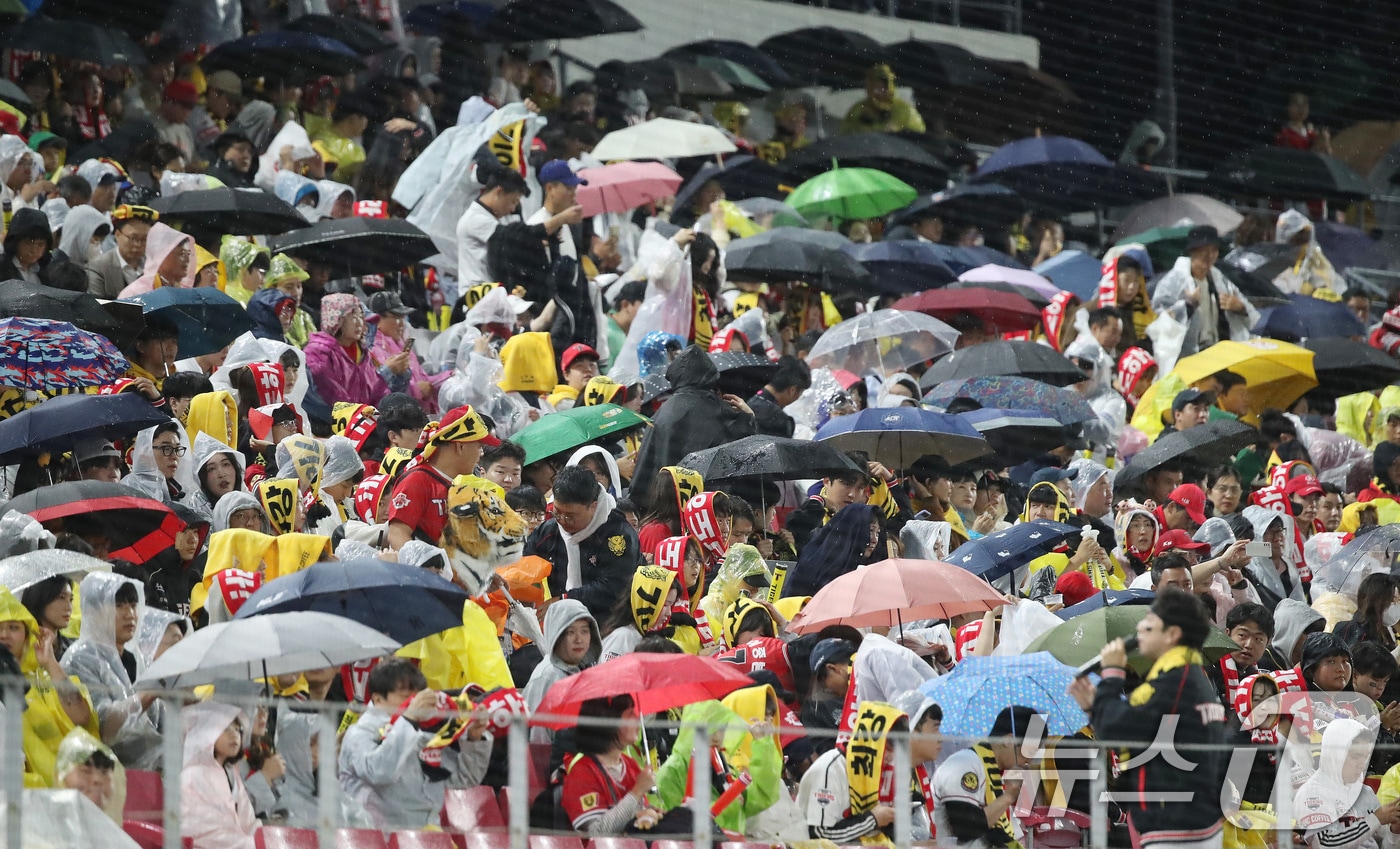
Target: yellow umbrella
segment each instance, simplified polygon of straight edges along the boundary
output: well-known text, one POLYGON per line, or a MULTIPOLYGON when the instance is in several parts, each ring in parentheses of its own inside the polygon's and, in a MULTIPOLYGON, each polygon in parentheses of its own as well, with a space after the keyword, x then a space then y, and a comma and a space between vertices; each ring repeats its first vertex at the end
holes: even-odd
POLYGON ((1271 339, 1253 339, 1245 342, 1227 341, 1218 343, 1203 351, 1178 361, 1173 372, 1189 385, 1204 380, 1219 371, 1227 369, 1243 376, 1250 391, 1250 409, 1256 414, 1269 407, 1287 409, 1305 393, 1318 385, 1313 364, 1313 352, 1303 347, 1271 339))

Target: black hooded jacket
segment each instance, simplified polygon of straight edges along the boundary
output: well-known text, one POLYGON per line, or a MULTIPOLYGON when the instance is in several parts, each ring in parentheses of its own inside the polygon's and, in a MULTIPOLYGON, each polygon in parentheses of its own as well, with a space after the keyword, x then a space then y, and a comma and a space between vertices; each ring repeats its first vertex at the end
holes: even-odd
POLYGON ((38 274, 41 284, 49 284, 48 270, 50 263, 54 261, 54 241, 46 215, 38 210, 25 208, 15 212, 5 233, 3 243, 4 253, 0 260, 0 281, 16 279, 22 279, 15 258, 18 245, 21 240, 31 238, 38 238, 46 241, 48 248, 38 262, 38 274))
POLYGON ((717 392, 719 373, 710 356, 702 349, 693 346, 684 350, 668 367, 666 377, 674 388, 671 398, 663 404, 654 419, 654 426, 647 431, 640 449, 632 479, 631 500, 637 504, 647 504, 647 491, 660 468, 676 464, 689 453, 719 446, 757 433, 754 416, 732 409, 717 392))

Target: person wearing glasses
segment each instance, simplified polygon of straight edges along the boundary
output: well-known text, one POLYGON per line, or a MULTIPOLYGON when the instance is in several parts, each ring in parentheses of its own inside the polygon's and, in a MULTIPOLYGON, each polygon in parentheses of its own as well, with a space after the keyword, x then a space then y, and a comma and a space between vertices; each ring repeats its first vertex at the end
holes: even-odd
POLYGON ((164 503, 184 503, 190 494, 196 490, 193 480, 193 473, 185 459, 188 449, 188 439, 178 422, 173 420, 139 432, 132 455, 132 471, 122 482, 139 490, 149 497, 164 503))
POLYGON ((89 279, 88 292, 98 298, 111 299, 117 297, 125 287, 135 282, 143 274, 148 236, 160 215, 148 207, 123 204, 112 211, 111 216, 116 247, 99 256, 88 264, 86 271, 89 279))
POLYGON ((195 273, 193 237, 158 222, 151 229, 147 238, 145 258, 141 276, 121 290, 119 298, 127 298, 148 293, 162 287, 193 288, 195 273))

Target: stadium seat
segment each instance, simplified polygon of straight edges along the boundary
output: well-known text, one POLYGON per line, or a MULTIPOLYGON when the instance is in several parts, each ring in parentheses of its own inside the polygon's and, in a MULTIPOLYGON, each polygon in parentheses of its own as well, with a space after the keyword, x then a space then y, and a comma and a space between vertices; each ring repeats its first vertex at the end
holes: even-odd
POLYGON ((504 830, 507 825, 498 804, 495 791, 486 785, 463 789, 449 789, 446 794, 443 812, 443 825, 455 831, 466 832, 481 830, 504 830))
POLYGON ((360 829, 342 828, 335 831, 335 849, 388 849, 388 841, 382 832, 372 829, 360 829))
POLYGON ((601 837, 592 839, 589 843, 588 849, 647 849, 646 843, 642 838, 616 837, 601 837))
POLYGON ((584 849, 581 838, 572 836, 538 835, 531 834, 529 838, 530 849, 584 849))
POLYGON ((694 849, 694 844, 690 841, 668 840, 664 839, 655 841, 651 845, 652 849, 694 849))
POLYGON ((319 849, 319 840, 316 831, 311 829, 265 826, 255 832, 255 846, 259 849, 319 849))
POLYGON ((154 771, 138 770, 126 770, 127 792, 123 815, 123 820, 163 823, 164 800, 163 783, 160 773, 154 771))
POLYGON ((391 834, 389 841, 389 849, 455 849, 455 845, 450 834, 443 832, 409 831, 402 831, 391 834))
POLYGON ((775 844, 771 843, 755 842, 732 841, 730 842, 724 842, 720 844, 720 849, 771 849, 775 844))
POLYGON ((466 849, 510 849, 510 835, 503 831, 490 832, 482 831, 476 832, 470 832, 465 835, 466 841, 466 849))

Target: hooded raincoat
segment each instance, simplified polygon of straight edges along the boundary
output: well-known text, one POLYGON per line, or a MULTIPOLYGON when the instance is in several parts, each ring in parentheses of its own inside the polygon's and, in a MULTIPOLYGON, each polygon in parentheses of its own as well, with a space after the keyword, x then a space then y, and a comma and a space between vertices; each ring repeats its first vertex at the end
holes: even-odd
MULTIPOLYGON (((544 627, 545 645, 548 649, 544 659, 536 666, 522 694, 532 712, 536 709, 551 686, 561 680, 596 664, 601 656, 601 637, 597 623, 582 603, 572 599, 562 599, 549 607, 545 614, 544 627), (554 654, 554 648, 572 625, 581 620, 587 620, 591 633, 590 647, 578 666, 566 664, 554 654)), ((533 735, 544 729, 535 729, 533 735)))
MULTIPOLYGON (((713 762, 708 770, 711 778, 711 801, 716 800, 730 783, 737 780, 740 772, 749 771, 752 780, 747 789, 716 817, 716 823, 723 829, 743 835, 747 819, 776 803, 778 794, 785 791, 781 783, 782 754, 774 734, 754 741, 747 722, 732 708, 718 701, 705 701, 686 706, 681 717, 682 725, 670 755, 656 772, 657 794, 663 808, 669 809, 680 805, 689 796, 691 758, 694 750, 694 737, 698 730, 705 728, 713 735, 722 733, 722 740, 718 747, 725 770, 722 775, 717 774, 713 762)), ((755 691, 757 702, 761 703, 771 688, 747 688, 755 691)))
POLYGON ((1294 658, 1309 630, 1317 624, 1326 623, 1323 615, 1311 609, 1304 601, 1287 598, 1279 602, 1273 612, 1275 621, 1275 632, 1270 649, 1261 660, 1261 667, 1273 669, 1292 669, 1296 664, 1294 658))
POLYGON ((122 479, 123 484, 138 490, 145 496, 164 503, 179 503, 188 506, 193 493, 197 488, 189 451, 190 445, 185 429, 176 421, 179 444, 186 449, 185 455, 181 457, 173 479, 179 489, 178 496, 172 494, 168 479, 162 474, 155 462, 153 443, 156 427, 148 428, 138 433, 132 453, 131 473, 122 479))
POLYGON ((1315 849, 1377 849, 1383 826, 1374 813, 1380 806, 1377 796, 1364 782, 1364 772, 1349 782, 1345 774, 1345 764, 1354 745, 1359 738, 1367 734, 1366 727, 1355 719, 1336 719, 1323 731, 1318 771, 1296 791, 1293 809, 1307 845, 1315 849))
POLYGON ((187 506, 209 519, 213 518, 215 505, 211 502, 206 490, 199 482, 205 465, 220 454, 227 455, 236 469, 235 491, 242 491, 246 465, 246 460, 243 454, 208 433, 200 431, 195 437, 190 468, 197 484, 189 495, 187 506))
POLYGON ((1306 600, 1303 584, 1296 565, 1301 554, 1296 549, 1293 517, 1257 505, 1244 508, 1243 516, 1254 527, 1254 540, 1263 540, 1265 531, 1276 522, 1282 523, 1284 538, 1282 558, 1286 566, 1281 573, 1272 557, 1254 557, 1245 568, 1246 575, 1258 591, 1266 606, 1273 607, 1282 599, 1306 600))
POLYGON ((92 245, 92 239, 101 231, 104 235, 111 232, 111 224, 106 214, 98 211, 89 205, 82 205, 71 210, 64 223, 59 244, 59 249, 69 261, 85 269, 88 262, 97 258, 101 252, 101 247, 92 245))
POLYGON ((119 298, 124 299, 151 292, 166 285, 192 289, 197 269, 193 254, 194 238, 157 221, 147 236, 147 246, 142 275, 120 292, 119 298), (174 251, 183 247, 191 252, 183 278, 174 281, 165 280, 160 277, 159 270, 166 258, 174 251))
POLYGON ((719 628, 724 619, 725 612, 738 598, 745 579, 751 576, 762 576, 770 581, 772 577, 758 550, 752 546, 740 544, 731 546, 727 552, 705 594, 699 601, 699 606, 712 628, 719 628))
POLYGON ((370 353, 361 344, 355 347, 355 359, 337 340, 333 334, 319 330, 311 336, 304 349, 307 367, 310 371, 318 392, 323 398, 372 405, 377 404, 390 390, 383 377, 377 371, 370 353))
POLYGON ((183 765, 181 776, 181 823, 183 835, 193 839, 194 849, 255 849, 254 834, 260 826, 254 812, 254 807, 237 769, 215 760, 214 747, 217 740, 233 722, 241 722, 242 745, 246 748, 250 726, 247 718, 237 707, 217 702, 206 702, 186 707, 182 712, 185 735, 183 765))

